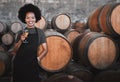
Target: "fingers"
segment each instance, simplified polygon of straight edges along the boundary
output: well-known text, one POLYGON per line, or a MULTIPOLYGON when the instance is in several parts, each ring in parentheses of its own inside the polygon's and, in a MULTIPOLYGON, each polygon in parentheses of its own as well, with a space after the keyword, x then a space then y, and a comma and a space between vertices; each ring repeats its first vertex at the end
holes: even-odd
POLYGON ((27 37, 25 33, 24 32, 21 36, 21 40, 24 41, 27 37))
POLYGON ((40 58, 38 56, 37 58, 38 62, 40 62, 40 58))
POLYGON ((21 39, 23 42, 26 38, 24 35, 21 35, 21 39))

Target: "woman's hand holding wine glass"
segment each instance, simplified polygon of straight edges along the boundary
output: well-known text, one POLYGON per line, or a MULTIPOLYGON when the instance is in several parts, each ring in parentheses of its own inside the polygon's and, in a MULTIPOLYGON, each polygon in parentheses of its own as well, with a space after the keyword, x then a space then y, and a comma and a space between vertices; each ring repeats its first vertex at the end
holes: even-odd
POLYGON ((23 32, 22 36, 21 34, 21 40, 24 42, 22 43, 27 43, 29 42, 25 39, 27 38, 29 33, 28 30, 25 29, 23 32))

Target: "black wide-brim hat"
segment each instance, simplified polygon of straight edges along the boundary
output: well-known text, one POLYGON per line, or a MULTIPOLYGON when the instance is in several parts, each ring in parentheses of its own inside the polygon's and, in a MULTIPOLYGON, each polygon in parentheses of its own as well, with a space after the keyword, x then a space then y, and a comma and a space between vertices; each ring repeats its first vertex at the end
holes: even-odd
POLYGON ((36 22, 40 20, 41 18, 41 10, 36 6, 32 4, 26 4, 20 8, 18 12, 18 17, 23 23, 27 23, 25 21, 26 13, 31 12, 33 12, 35 14, 36 22))

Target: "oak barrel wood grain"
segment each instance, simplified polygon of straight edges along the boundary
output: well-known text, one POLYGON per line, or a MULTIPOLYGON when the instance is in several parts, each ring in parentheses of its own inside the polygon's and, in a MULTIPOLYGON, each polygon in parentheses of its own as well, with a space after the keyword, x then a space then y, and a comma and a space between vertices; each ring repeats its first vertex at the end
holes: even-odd
POLYGON ((85 34, 78 37, 77 38, 75 42, 74 43, 78 44, 76 45, 75 45, 72 47, 76 49, 73 49, 73 56, 74 56, 76 57, 72 57, 77 61, 82 62, 84 65, 92 67, 98 69, 106 69, 112 65, 117 61, 118 57, 118 47, 117 45, 112 38, 104 34, 99 33, 95 32, 89 32, 85 34))
POLYGON ((40 65, 42 68, 49 72, 53 72, 60 71, 65 68, 71 59, 72 57, 72 49, 70 44, 66 38, 65 37, 65 36, 55 31, 51 30, 52 31, 48 30, 46 31, 45 31, 47 42, 48 48, 48 52, 45 57, 41 60, 40 65))
POLYGON ((10 31, 16 34, 18 32, 21 30, 23 30, 23 27, 21 23, 19 22, 13 22, 10 27, 10 31))
POLYGON ((64 13, 57 15, 54 17, 53 18, 51 22, 52 28, 58 31, 59 32, 63 33, 70 28, 71 24, 71 18, 69 17, 70 16, 64 13))
POLYGON ((99 21, 100 27, 104 33, 105 32, 107 34, 114 35, 115 36, 120 35, 120 24, 119 26, 120 20, 120 13, 119 15, 120 11, 120 4, 109 4, 105 5, 100 14, 99 21))
POLYGON ((119 37, 120 33, 120 13, 119 15, 120 11, 120 3, 114 3, 112 4, 106 4, 99 7, 92 12, 88 19, 88 27, 89 27, 91 31, 100 32, 107 34, 113 37, 119 37))
POLYGON ((64 34, 70 43, 72 44, 75 39, 79 34, 80 36, 80 32, 74 29, 69 29, 71 30, 66 31, 64 34))

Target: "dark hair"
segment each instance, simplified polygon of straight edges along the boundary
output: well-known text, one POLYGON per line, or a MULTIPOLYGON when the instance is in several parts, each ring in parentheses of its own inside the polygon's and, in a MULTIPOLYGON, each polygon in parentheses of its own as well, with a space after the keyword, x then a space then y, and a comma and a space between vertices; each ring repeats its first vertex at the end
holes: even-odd
POLYGON ((23 23, 27 23, 25 21, 26 13, 31 12, 33 12, 35 14, 36 22, 40 20, 41 18, 41 10, 36 6, 32 4, 25 4, 24 6, 19 9, 18 13, 18 17, 23 23))

